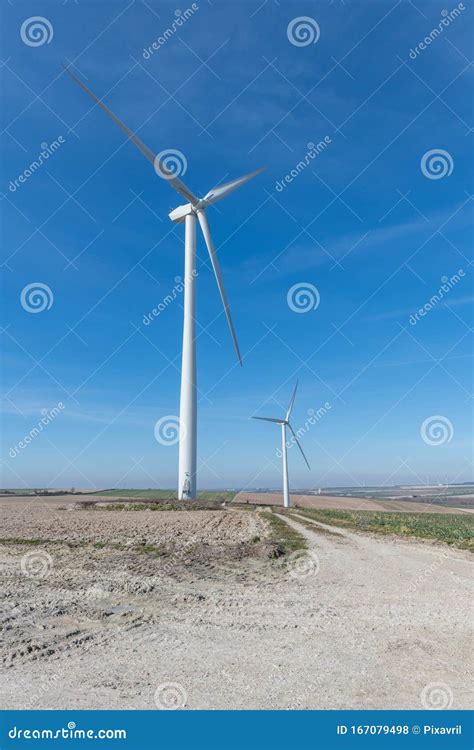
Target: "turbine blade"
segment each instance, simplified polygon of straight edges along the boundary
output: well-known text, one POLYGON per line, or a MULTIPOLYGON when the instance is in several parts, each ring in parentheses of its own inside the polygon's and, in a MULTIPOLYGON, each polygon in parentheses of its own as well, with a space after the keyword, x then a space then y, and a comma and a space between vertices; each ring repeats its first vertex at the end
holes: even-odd
POLYGON ((264 417, 253 416, 252 418, 263 421, 266 421, 279 424, 283 424, 284 422, 284 420, 280 419, 264 417))
POLYGON ((291 398, 288 410, 286 416, 286 420, 288 421, 292 411, 295 399, 297 389, 298 385, 298 381, 297 379, 293 394, 291 398))
POLYGON ((297 437, 290 423, 288 423, 289 428, 293 435, 301 453, 304 459, 309 470, 310 470, 310 466, 301 446, 297 437))
POLYGON ((67 67, 63 66, 66 73, 82 88, 116 124, 125 133, 127 137, 140 151, 155 168, 156 171, 179 193, 189 201, 194 204, 198 203, 198 199, 187 186, 166 167, 162 160, 158 160, 156 154, 144 144, 142 140, 110 110, 104 102, 100 99, 67 67))
POLYGON ((256 176, 266 169, 265 166, 243 176, 218 186, 212 189, 204 196, 203 201, 205 201, 207 205, 211 205, 225 197, 236 189, 256 176))
POLYGON ((204 238, 209 254, 222 302, 237 356, 240 364, 242 367, 242 361, 238 344, 233 324, 227 297, 224 286, 219 262, 210 232, 209 226, 204 211, 200 210, 197 213, 199 222, 203 233, 204 238))

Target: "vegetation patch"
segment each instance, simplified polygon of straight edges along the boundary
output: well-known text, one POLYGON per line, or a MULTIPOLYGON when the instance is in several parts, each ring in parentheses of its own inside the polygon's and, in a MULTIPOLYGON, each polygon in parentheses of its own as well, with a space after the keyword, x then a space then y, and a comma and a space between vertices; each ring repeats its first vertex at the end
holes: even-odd
MULTIPOLYGON (((93 493, 95 497, 115 497, 127 499, 138 499, 152 501, 166 501, 170 503, 178 502, 177 494, 171 490, 155 490, 151 489, 141 490, 135 490, 131 489, 125 490, 117 490, 111 489, 93 493)), ((197 500, 179 501, 192 509, 196 509, 196 503, 203 502, 211 502, 217 504, 224 502, 231 502, 236 495, 235 491, 203 491, 197 493, 197 500)))
POLYGON ((278 545, 281 550, 280 554, 290 553, 299 550, 307 549, 307 544, 305 538, 298 532, 291 527, 275 512, 265 513, 264 518, 270 523, 270 534, 272 542, 278 545))
POLYGON ((113 549, 121 551, 133 551, 145 553, 154 553, 162 555, 169 550, 162 545, 158 546, 149 544, 145 544, 127 545, 110 541, 103 541, 91 542, 86 540, 82 541, 70 541, 59 539, 4 538, 0 538, 0 545, 11 546, 44 546, 53 545, 65 547, 69 549, 90 548, 91 546, 96 549, 113 549))
POLYGON ((149 544, 142 544, 140 545, 133 546, 132 550, 138 552, 147 554, 154 553, 160 555, 164 555, 168 551, 165 546, 161 545, 160 546, 149 544))
POLYGON ((113 511, 117 512, 128 511, 190 511, 209 510, 218 511, 224 509, 221 503, 210 501, 192 501, 152 500, 144 502, 133 501, 127 502, 105 502, 99 501, 75 501, 73 507, 74 509, 90 511, 113 511))
POLYGON ((386 512, 298 509, 300 514, 320 522, 354 530, 406 537, 413 537, 441 542, 474 552, 474 516, 467 514, 455 514, 386 512))
POLYGON ((44 539, 25 539, 17 537, 11 538, 0 538, 0 544, 5 545, 27 545, 34 546, 58 543, 63 544, 65 543, 61 541, 57 542, 56 540, 44 539))

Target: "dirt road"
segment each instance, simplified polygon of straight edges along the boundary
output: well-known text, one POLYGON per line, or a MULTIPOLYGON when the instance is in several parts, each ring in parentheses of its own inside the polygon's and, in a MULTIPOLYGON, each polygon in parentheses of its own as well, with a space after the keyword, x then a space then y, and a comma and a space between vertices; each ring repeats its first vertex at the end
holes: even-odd
MULTIPOLYGON (((0 546, 0 568, 3 596, 0 703, 3 708, 152 708, 176 705, 191 709, 260 708, 421 708, 441 700, 446 707, 467 708, 471 703, 467 685, 472 684, 470 638, 471 564, 467 553, 446 547, 365 536, 331 528, 304 528, 294 519, 287 521, 308 539, 309 551, 276 560, 237 554, 231 536, 238 531, 240 545, 255 544, 266 535, 265 512, 220 511, 218 520, 206 520, 193 511, 181 514, 158 512, 128 512, 64 511, 53 540, 54 524, 44 520, 44 539, 37 545, 20 544, 23 529, 16 518, 15 538, 0 546), (146 546, 163 538, 161 530, 178 542, 174 554, 165 555, 114 544, 122 524, 127 524, 130 539, 146 546), (45 575, 17 575, 22 557, 29 552, 47 553, 53 560, 45 575), (91 525, 95 525, 101 543, 90 545, 91 525), (63 544, 58 537, 70 534, 76 545, 63 544), (87 544, 77 544, 81 533, 88 535, 87 544)), ((39 523, 26 513, 23 539, 39 523)))

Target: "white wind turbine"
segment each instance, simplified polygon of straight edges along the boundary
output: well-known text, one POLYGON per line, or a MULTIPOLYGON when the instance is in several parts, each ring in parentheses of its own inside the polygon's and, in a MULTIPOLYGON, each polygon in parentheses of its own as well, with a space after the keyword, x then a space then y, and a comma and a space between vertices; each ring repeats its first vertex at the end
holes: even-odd
POLYGON ((289 428, 309 470, 310 466, 302 448, 289 420, 294 404, 298 384, 297 380, 285 418, 253 417, 255 419, 275 423, 281 425, 282 441, 283 478, 283 487, 284 507, 289 508, 290 506, 288 467, 286 433, 286 427, 289 428))
POLYGON ((122 130, 130 140, 153 165, 158 175, 166 180, 188 202, 171 211, 169 217, 173 222, 185 224, 184 316, 181 378, 178 498, 183 499, 196 498, 197 402, 196 366, 195 299, 196 253, 196 219, 198 220, 205 240, 238 360, 242 367, 242 362, 222 277, 220 266, 205 213, 207 207, 222 199, 264 170, 264 167, 227 183, 218 186, 209 191, 203 198, 198 198, 166 165, 163 160, 144 144, 138 136, 130 129, 69 69, 65 68, 70 77, 91 97, 122 130))

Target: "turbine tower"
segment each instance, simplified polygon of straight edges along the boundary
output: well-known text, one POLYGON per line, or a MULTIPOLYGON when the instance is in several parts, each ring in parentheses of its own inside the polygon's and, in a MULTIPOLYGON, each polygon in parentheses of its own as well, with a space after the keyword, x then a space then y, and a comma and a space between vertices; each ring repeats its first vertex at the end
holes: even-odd
POLYGON ((283 477, 283 488, 284 508, 290 507, 288 468, 286 433, 286 427, 289 428, 298 447, 309 470, 310 466, 304 453, 302 448, 289 420, 294 404, 298 384, 297 380, 285 418, 253 417, 255 419, 275 423, 281 425, 282 445, 283 477))
POLYGON ((168 182, 187 202, 173 210, 169 215, 172 222, 184 223, 185 233, 184 313, 180 403, 179 470, 178 487, 178 499, 192 499, 196 497, 197 443, 197 395, 196 362, 195 297, 196 257, 196 221, 198 221, 204 237, 237 357, 242 367, 242 361, 223 281, 219 262, 208 224, 205 209, 222 199, 260 173, 266 168, 261 168, 241 177, 213 188, 202 198, 198 198, 167 166, 162 159, 146 146, 136 134, 130 129, 69 69, 65 67, 67 73, 118 126, 154 167, 157 174, 168 182))

